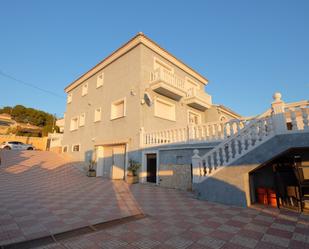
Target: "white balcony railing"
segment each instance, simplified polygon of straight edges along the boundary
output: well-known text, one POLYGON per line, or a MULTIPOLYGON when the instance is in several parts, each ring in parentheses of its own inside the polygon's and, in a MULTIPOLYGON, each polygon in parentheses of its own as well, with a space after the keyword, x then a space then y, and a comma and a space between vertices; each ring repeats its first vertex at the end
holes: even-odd
POLYGON ((142 129, 140 134, 141 138, 141 147, 146 147, 157 146, 166 144, 183 143, 192 143, 201 141, 208 142, 222 141, 224 139, 236 133, 243 128, 248 121, 246 120, 230 120, 227 122, 211 122, 203 124, 195 125, 189 125, 185 127, 176 128, 157 131, 147 132, 142 129))
POLYGON ((185 90, 185 81, 181 78, 175 74, 163 68, 159 68, 150 73, 150 83, 157 82, 163 82, 167 84, 180 90, 185 90))
POLYGON ((186 99, 195 98, 198 100, 199 100, 206 103, 207 105, 211 105, 212 101, 212 100, 211 96, 204 91, 202 91, 196 88, 191 88, 187 90, 186 99))
POLYGON ((302 105, 286 104, 280 99, 281 95, 277 94, 273 97, 276 98, 272 105, 272 110, 269 116, 264 116, 264 114, 252 121, 246 124, 241 130, 224 140, 211 150, 202 156, 198 155, 199 151, 195 150, 192 158, 193 172, 193 181, 197 184, 213 174, 218 170, 231 164, 241 157, 252 150, 256 147, 264 143, 276 135, 280 135, 284 134, 309 132, 309 100, 302 105))

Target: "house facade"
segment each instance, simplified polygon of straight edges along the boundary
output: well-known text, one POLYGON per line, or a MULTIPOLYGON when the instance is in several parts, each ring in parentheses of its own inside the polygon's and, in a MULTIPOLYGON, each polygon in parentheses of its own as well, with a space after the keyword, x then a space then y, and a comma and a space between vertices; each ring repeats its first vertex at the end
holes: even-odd
POLYGON ((205 90, 208 80, 141 33, 133 38, 64 89, 68 96, 62 145, 62 152, 69 154, 75 161, 88 162, 95 159, 97 175, 114 179, 125 179, 130 160, 135 160, 141 164, 139 175, 140 182, 150 182, 165 187, 184 189, 193 189, 198 198, 238 206, 248 206, 260 200, 261 191, 267 192, 268 201, 274 205, 283 206, 298 202, 298 208, 309 207, 308 155, 309 145, 309 100, 287 103, 283 101, 280 93, 274 94, 270 108, 258 116, 245 118, 226 107, 212 102, 212 98, 205 90), (294 179, 294 182, 287 182, 281 186, 281 192, 275 187, 284 181, 274 181, 275 176, 284 179, 294 179), (290 172, 287 178, 285 174, 286 169, 290 172), (294 195, 289 192, 293 187, 294 195), (295 168, 300 172, 295 175, 295 168))
MULTIPOLYGON (((193 133, 197 136, 191 128, 210 122, 225 122, 231 119, 240 118, 240 116, 224 106, 212 104, 212 98, 204 89, 208 83, 207 79, 169 53, 140 32, 133 38, 71 84, 65 88, 67 95, 67 101, 62 151, 69 154, 77 161, 89 161, 93 159, 97 160, 97 174, 115 179, 123 179, 130 158, 143 164, 143 152, 146 147, 152 147, 173 142, 181 143, 189 140, 193 133), (163 134, 163 132, 173 128, 177 134, 163 134)), ((217 128, 211 127, 207 132, 223 132, 222 127, 217 128)))

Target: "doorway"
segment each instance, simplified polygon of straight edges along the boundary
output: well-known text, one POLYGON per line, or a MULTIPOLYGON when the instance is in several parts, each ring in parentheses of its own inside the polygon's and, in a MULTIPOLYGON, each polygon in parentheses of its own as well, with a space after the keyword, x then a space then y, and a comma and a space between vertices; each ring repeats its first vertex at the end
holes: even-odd
POLYGON ((102 176, 111 179, 118 180, 122 179, 121 180, 125 178, 126 153, 126 145, 124 144, 121 144, 117 145, 103 145, 97 146, 96 150, 97 172, 97 176, 102 176))
POLYGON ((157 155, 155 154, 148 154, 146 155, 147 165, 147 182, 156 183, 157 181, 157 155))
POLYGON ((301 211, 309 209, 309 148, 292 148, 275 157, 250 173, 251 201, 253 203, 257 202, 261 204, 274 206, 280 208, 291 209, 301 211))

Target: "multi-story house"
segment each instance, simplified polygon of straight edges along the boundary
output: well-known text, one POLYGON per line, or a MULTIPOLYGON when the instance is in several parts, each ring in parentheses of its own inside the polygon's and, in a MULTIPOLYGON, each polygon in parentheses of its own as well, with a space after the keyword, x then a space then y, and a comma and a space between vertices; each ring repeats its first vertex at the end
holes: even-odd
MULTIPOLYGON (((97 161, 97 175, 114 178, 123 178, 129 159, 133 159, 140 162, 154 162, 152 153, 145 160, 144 148, 150 148, 168 143, 178 143, 187 142, 199 137, 191 127, 209 122, 224 122, 232 118, 239 118, 240 116, 224 106, 213 104, 211 96, 205 92, 205 87, 208 83, 207 79, 141 33, 137 35, 102 61, 65 88, 67 95, 67 103, 63 144, 63 152, 70 153, 75 160, 88 161, 95 157, 97 161)), ((221 126, 213 127, 208 132, 223 131, 221 126)))
POLYGON ((133 38, 71 84, 66 87, 67 97, 67 106, 62 150, 78 161, 96 160, 97 175, 117 179, 124 179, 130 159, 140 162, 142 166, 139 176, 141 182, 152 182, 162 186, 185 189, 193 188, 198 198, 246 207, 256 202, 265 202, 280 206, 297 206, 301 209, 305 207, 309 208, 309 101, 305 100, 286 104, 281 98, 281 94, 276 93, 269 109, 260 115, 245 119, 225 106, 213 104, 211 96, 205 92, 208 80, 141 33, 133 38))

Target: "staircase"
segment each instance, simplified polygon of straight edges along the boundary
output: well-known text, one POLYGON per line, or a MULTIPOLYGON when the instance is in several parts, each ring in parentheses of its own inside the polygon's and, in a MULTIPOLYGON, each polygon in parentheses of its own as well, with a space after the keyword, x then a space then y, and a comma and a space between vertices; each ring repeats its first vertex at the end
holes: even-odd
POLYGON ((243 128, 238 130, 204 155, 200 156, 198 150, 194 150, 194 154, 192 158, 193 176, 193 183, 198 184, 209 178, 211 178, 221 170, 235 163, 239 159, 243 157, 250 152, 261 146, 275 136, 284 134, 309 132, 308 118, 309 112, 309 101, 304 101, 286 104, 281 99, 281 95, 279 94, 273 96, 275 100, 272 104, 271 111, 267 111, 255 119, 248 122, 243 128))

